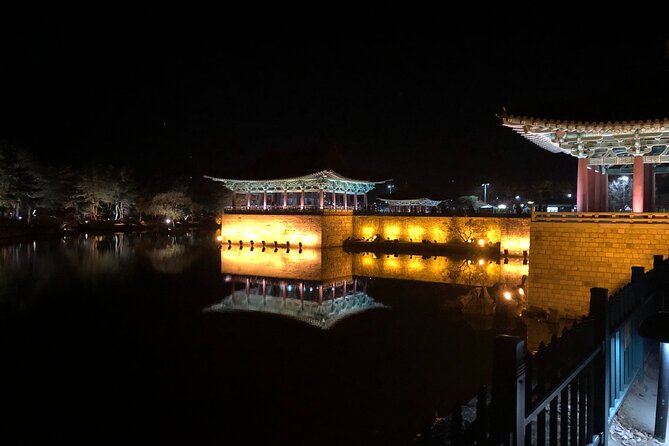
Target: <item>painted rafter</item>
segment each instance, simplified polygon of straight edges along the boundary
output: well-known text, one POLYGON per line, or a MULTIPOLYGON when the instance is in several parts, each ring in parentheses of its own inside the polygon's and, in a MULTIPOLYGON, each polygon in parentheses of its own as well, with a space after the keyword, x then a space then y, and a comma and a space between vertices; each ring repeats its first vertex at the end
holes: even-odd
POLYGON ((643 156, 645 163, 649 164, 669 162, 667 151, 669 144, 669 119, 649 121, 614 122, 598 123, 548 120, 502 114, 500 118, 503 125, 512 129, 527 139, 545 149, 555 153, 565 153, 578 158, 588 158, 588 164, 601 165, 632 164, 635 156, 643 156), (662 154, 656 154, 660 149, 662 154))

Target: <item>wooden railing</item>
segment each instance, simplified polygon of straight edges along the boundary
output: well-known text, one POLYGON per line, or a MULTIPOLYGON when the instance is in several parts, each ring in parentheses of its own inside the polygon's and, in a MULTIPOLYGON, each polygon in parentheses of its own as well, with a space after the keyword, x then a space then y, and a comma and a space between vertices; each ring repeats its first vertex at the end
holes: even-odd
MULTIPOLYGON (((591 288, 590 314, 563 331, 561 338, 553 337, 547 346, 542 343, 535 354, 527 353, 524 339, 508 336, 500 336, 496 339, 493 366, 493 379, 490 403, 485 390, 480 390, 477 402, 476 418, 466 426, 462 420, 461 408, 458 404, 450 418, 451 424, 449 434, 452 445, 592 445, 607 444, 609 426, 630 384, 643 364, 645 353, 645 342, 638 334, 638 325, 648 311, 652 311, 653 297, 667 289, 667 274, 669 261, 655 255, 653 269, 645 274, 643 267, 632 267, 632 281, 610 298, 605 288, 591 288)), ((430 444, 428 435, 423 435, 423 444, 430 444)))
POLYGON ((605 223, 669 223, 669 213, 638 213, 616 212, 532 212, 532 222, 582 222, 605 223))

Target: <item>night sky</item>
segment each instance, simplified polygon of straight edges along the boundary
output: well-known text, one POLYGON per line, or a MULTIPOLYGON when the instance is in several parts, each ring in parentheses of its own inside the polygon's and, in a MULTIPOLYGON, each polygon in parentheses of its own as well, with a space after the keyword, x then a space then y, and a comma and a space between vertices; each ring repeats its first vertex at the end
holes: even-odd
POLYGON ((486 181, 494 184, 566 179, 575 181, 576 160, 565 155, 552 155, 502 127, 495 115, 505 106, 510 113, 575 120, 627 120, 669 117, 669 65, 666 53, 667 35, 633 33, 586 35, 578 29, 548 28, 525 30, 506 24, 472 27, 463 23, 440 27, 399 26, 382 31, 312 23, 307 31, 291 25, 237 24, 234 16, 208 17, 204 11, 181 18, 176 10, 165 16, 160 11, 135 9, 74 11, 53 7, 39 12, 2 14, 0 30, 0 139, 12 140, 28 148, 46 163, 129 165, 146 174, 272 178, 296 175, 330 167, 344 174, 367 179, 400 178, 441 195, 464 192, 486 181))

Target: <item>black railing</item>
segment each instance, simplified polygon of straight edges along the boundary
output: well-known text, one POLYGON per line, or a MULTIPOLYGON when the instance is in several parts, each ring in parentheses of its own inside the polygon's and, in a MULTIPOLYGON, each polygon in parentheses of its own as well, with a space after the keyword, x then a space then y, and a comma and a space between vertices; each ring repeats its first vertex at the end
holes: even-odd
POLYGON ((493 367, 494 374, 490 403, 486 391, 479 392, 475 419, 464 425, 459 404, 451 417, 451 445, 607 445, 609 426, 630 384, 643 365, 646 342, 638 335, 638 326, 647 312, 652 311, 653 298, 667 288, 667 274, 669 261, 655 255, 653 269, 645 274, 643 267, 633 267, 631 282, 609 298, 608 291, 602 288, 591 288, 589 315, 564 330, 560 338, 553 336, 548 346, 542 343, 535 354, 527 353, 524 339, 508 336, 500 336, 496 339, 493 367))

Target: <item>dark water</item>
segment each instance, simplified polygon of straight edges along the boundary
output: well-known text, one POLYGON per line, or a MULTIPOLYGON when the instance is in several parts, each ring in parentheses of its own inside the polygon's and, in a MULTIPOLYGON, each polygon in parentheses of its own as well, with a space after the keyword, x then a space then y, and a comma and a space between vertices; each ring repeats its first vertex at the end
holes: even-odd
POLYGON ((5 444, 45 441, 58 444, 145 441, 182 441, 191 444, 374 444, 393 445, 409 444, 436 412, 448 413, 456 400, 467 401, 482 383, 490 382, 492 341, 499 332, 522 334, 524 330, 512 320, 494 322, 492 328, 469 323, 443 306, 467 290, 462 286, 377 278, 356 278, 357 286, 376 302, 386 307, 354 313, 327 330, 292 318, 257 312, 203 311, 221 303, 238 285, 221 271, 221 255, 211 233, 174 237, 151 235, 118 235, 78 237, 0 246, 0 338, 3 417, 0 422, 0 441, 5 444))

